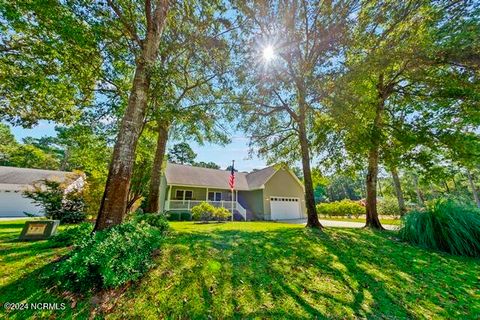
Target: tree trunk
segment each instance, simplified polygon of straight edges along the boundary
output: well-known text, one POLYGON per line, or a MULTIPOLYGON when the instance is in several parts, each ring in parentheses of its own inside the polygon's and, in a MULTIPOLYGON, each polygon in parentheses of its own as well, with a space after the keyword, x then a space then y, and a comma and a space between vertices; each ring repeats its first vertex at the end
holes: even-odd
POLYGON ((147 15, 147 31, 145 39, 141 44, 141 51, 137 57, 135 73, 126 111, 121 122, 110 165, 109 172, 103 196, 94 231, 102 230, 121 223, 125 215, 130 184, 133 168, 137 143, 142 130, 147 107, 148 92, 150 85, 151 71, 157 58, 159 46, 168 8, 168 0, 157 0, 153 14, 150 11, 147 15))
POLYGON ((424 202, 423 194, 419 188, 418 182, 418 178, 415 174, 413 177, 413 179, 414 185, 417 197, 417 200, 420 205, 423 206, 425 205, 424 202))
POLYGON ((470 171, 467 168, 467 175, 469 182, 470 186, 472 190, 473 197, 477 207, 480 208, 480 198, 478 192, 478 190, 476 186, 472 175, 470 171))
POLYGON ((162 168, 168 137, 168 124, 160 122, 158 125, 158 134, 156 150, 154 161, 153 163, 150 181, 149 190, 146 207, 146 212, 153 213, 159 212, 159 199, 161 176, 162 172, 162 168))
POLYGON ((383 193, 382 188, 381 181, 377 176, 378 184, 377 182, 378 186, 378 192, 381 198, 382 197, 383 199, 383 193))
POLYGON ((405 214, 407 210, 406 209, 405 202, 400 180, 398 174, 397 167, 392 167, 391 172, 394 184, 395 191, 399 207, 401 217, 405 214))
POLYGON ((304 180, 305 192, 305 201, 307 212, 307 227, 316 228, 323 228, 319 220, 316 212, 314 196, 312 177, 311 176, 310 159, 308 143, 305 130, 305 123, 299 125, 299 137, 301 150, 302 160, 302 164, 304 180))
POLYGON ((378 171, 379 149, 378 145, 371 148, 369 152, 368 159, 368 170, 366 182, 367 195, 366 202, 366 227, 369 227, 377 229, 383 229, 378 217, 377 206, 377 185, 378 171))
POLYGON ((368 154, 368 167, 366 183, 367 194, 366 203, 366 227, 377 229, 383 229, 383 228, 378 217, 377 206, 377 190, 378 174, 379 152, 380 141, 382 133, 383 114, 385 105, 385 95, 383 85, 383 75, 380 75, 379 79, 379 83, 377 87, 379 100, 376 108, 376 112, 372 128, 369 153, 368 154))

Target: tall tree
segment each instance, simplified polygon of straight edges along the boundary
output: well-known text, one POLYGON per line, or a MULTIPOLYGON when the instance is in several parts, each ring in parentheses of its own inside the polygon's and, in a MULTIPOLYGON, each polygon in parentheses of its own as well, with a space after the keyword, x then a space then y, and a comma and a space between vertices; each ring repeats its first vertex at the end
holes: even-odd
POLYGON ((169 151, 168 157, 170 161, 174 163, 185 164, 193 164, 195 159, 197 155, 191 148, 188 143, 183 142, 181 143, 175 144, 169 151))
POLYGON ((120 23, 120 27, 128 38, 133 47, 135 58, 135 72, 127 107, 119 128, 118 135, 115 144, 104 194, 94 230, 101 230, 122 222, 126 212, 127 202, 134 163, 136 146, 142 130, 147 110, 148 100, 148 95, 150 87, 151 74, 158 56, 158 52, 162 33, 166 22, 169 5, 168 0, 157 0, 155 1, 145 1, 144 6, 139 12, 138 8, 131 3, 125 7, 108 0, 108 4, 120 23))
POLYGON ((344 34, 348 28, 348 22, 356 1, 279 1, 247 2, 240 1, 238 6, 247 20, 242 30, 244 41, 240 43, 240 69, 237 75, 243 89, 241 93, 244 118, 240 125, 251 137, 251 147, 258 147, 258 153, 270 161, 284 160, 291 163, 301 160, 308 220, 307 227, 321 228, 316 211, 311 169, 312 147, 310 142, 314 115, 321 111, 322 106, 318 102, 323 92, 322 79, 332 62, 331 58, 337 53, 344 34))
POLYGON ((174 23, 170 23, 169 27, 164 34, 159 54, 161 58, 157 66, 153 77, 150 103, 152 120, 156 122, 157 134, 157 143, 154 162, 152 167, 149 190, 145 207, 148 212, 157 212, 159 208, 159 202, 160 182, 165 151, 168 138, 170 137, 176 140, 193 140, 200 144, 205 141, 222 144, 228 141, 227 133, 222 125, 228 112, 228 108, 221 102, 227 90, 228 81, 224 79, 225 72, 228 68, 229 54, 226 38, 233 27, 229 20, 222 18, 226 9, 224 4, 213 2, 192 4, 192 9, 184 12, 179 10, 174 23))
POLYGON ((433 45, 433 40, 430 32, 441 17, 441 8, 434 6, 427 2, 414 0, 402 2, 388 2, 364 1, 358 13, 357 23, 345 48, 344 65, 344 75, 334 88, 335 100, 333 114, 342 128, 347 132, 348 143, 347 148, 352 152, 363 154, 367 157, 367 170, 366 187, 367 191, 366 226, 382 230, 377 211, 377 187, 379 166, 383 151, 388 150, 388 138, 392 133, 394 120, 404 112, 402 101, 411 88, 418 85, 419 77, 424 76, 423 69, 432 63, 428 56, 429 51, 433 45))

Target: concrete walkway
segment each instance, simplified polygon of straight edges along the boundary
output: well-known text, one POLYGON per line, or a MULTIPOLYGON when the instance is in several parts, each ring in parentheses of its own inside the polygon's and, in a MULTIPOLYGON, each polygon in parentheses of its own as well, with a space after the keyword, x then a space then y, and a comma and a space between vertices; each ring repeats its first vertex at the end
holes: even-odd
MULTIPOLYGON (((331 227, 352 228, 363 228, 366 224, 362 222, 340 221, 328 220, 320 219, 321 224, 326 227, 331 227)), ((294 220, 279 220, 279 222, 282 222, 296 224, 306 224, 306 219, 296 219, 294 220)), ((399 226, 395 225, 382 224, 383 227, 388 230, 395 230, 399 228, 399 226)))

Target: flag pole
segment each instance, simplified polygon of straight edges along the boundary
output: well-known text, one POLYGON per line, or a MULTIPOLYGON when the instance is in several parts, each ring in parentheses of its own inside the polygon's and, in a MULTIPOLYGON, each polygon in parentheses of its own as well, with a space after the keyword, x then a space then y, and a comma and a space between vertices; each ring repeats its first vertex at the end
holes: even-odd
MULTIPOLYGON (((232 195, 231 196, 231 203, 232 217, 231 219, 233 223, 234 217, 234 203, 233 199, 234 195, 234 188, 232 185, 231 191, 232 195)), ((234 172, 234 164, 235 160, 232 160, 232 172, 234 172)))

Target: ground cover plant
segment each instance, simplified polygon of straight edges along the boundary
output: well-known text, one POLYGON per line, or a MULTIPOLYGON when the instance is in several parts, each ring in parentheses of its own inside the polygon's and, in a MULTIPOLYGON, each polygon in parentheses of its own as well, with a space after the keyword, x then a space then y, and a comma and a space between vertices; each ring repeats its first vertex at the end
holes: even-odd
POLYGON ((82 239, 75 245, 75 249, 67 255, 65 259, 53 265, 52 269, 46 275, 47 281, 61 288, 75 292, 85 292, 93 289, 114 288, 122 285, 130 281, 134 281, 140 278, 147 270, 153 266, 153 251, 159 248, 163 236, 169 225, 162 216, 142 215, 127 222, 103 231, 96 232, 90 236, 82 239))

